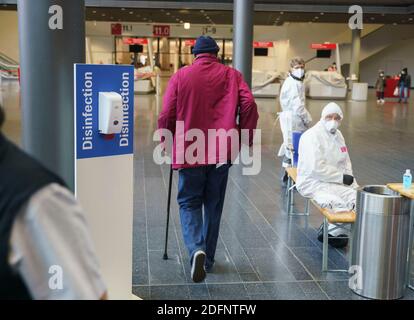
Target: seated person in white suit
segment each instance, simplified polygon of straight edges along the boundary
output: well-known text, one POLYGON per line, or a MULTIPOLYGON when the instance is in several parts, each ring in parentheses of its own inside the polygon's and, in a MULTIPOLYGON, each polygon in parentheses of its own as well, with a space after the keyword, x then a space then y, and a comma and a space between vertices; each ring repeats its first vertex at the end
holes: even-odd
MULTIPOLYGON (((348 152, 343 135, 338 129, 343 119, 343 113, 340 107, 335 103, 331 102, 324 107, 320 121, 302 135, 299 146, 298 174, 296 186, 298 191, 302 196, 314 199, 321 207, 330 209, 335 212, 349 211, 354 209, 356 202, 356 189, 358 186, 354 178, 351 161, 348 152)), ((348 236, 346 230, 342 228, 331 230, 336 226, 329 224, 329 244, 335 247, 343 247, 347 245, 348 241, 348 236)), ((319 231, 318 240, 323 242, 323 224, 319 231)))

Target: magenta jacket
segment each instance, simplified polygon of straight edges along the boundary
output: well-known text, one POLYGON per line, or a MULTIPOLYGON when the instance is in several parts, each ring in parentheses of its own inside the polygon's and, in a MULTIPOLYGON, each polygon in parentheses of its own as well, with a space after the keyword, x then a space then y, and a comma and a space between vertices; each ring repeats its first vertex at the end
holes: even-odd
POLYGON ((258 118, 257 106, 250 90, 239 71, 221 64, 216 56, 209 54, 199 54, 192 65, 181 69, 170 78, 163 102, 163 109, 159 116, 158 123, 158 129, 169 129, 174 134, 173 155, 173 168, 178 169, 233 161, 239 150, 231 150, 230 138, 227 138, 228 143, 223 143, 223 139, 216 138, 212 139, 207 138, 210 129, 223 129, 227 132, 238 132, 242 129, 249 129, 249 137, 247 143, 251 146, 253 142, 253 129, 256 129, 258 118), (195 151, 190 147, 197 138, 188 139, 187 134, 190 129, 197 129, 196 133, 205 135, 205 149, 199 148, 195 152, 198 161, 189 161, 185 155, 190 151, 195 151), (219 156, 219 150, 223 151, 225 147, 224 156, 219 156), (239 126, 235 121, 239 112, 239 126), (177 121, 182 121, 180 125, 177 121))

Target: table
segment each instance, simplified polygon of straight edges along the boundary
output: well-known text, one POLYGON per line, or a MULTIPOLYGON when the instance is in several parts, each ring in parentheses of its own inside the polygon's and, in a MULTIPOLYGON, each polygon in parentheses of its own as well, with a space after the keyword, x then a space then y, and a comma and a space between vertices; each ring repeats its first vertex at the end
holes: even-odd
MULTIPOLYGON (((398 98, 398 96, 394 96, 394 91, 395 89, 398 85, 399 77, 389 77, 391 78, 386 78, 385 83, 386 85, 384 89, 384 97, 387 98, 398 98)), ((408 97, 410 97, 410 90, 408 90, 408 97)))
POLYGON ((412 200, 411 203, 410 217, 409 240, 409 251, 408 264, 409 262, 408 269, 408 287, 414 291, 414 287, 411 283, 411 265, 413 245, 414 227, 414 185, 412 185, 410 189, 404 189, 402 183, 390 183, 386 185, 390 189, 399 193, 403 196, 404 196, 412 200))

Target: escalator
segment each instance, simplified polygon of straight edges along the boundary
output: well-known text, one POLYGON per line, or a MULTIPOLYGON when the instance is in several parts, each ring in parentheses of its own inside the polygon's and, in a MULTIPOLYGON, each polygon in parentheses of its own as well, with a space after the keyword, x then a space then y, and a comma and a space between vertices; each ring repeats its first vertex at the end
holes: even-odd
POLYGON ((5 79, 14 80, 18 79, 19 75, 19 66, 18 62, 0 52, 0 75, 1 79, 5 79))

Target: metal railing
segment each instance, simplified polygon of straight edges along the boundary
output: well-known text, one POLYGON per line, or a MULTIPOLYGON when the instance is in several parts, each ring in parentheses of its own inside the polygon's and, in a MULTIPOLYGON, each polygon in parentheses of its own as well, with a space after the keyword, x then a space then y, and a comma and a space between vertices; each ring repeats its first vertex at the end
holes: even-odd
POLYGON ((0 76, 4 79, 18 79, 19 75, 19 65, 16 61, 11 58, 0 52, 0 76))

